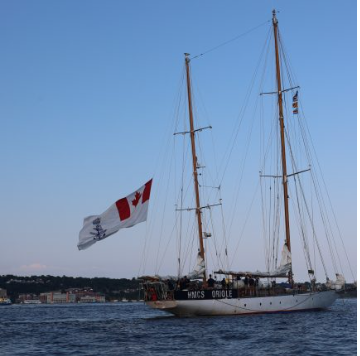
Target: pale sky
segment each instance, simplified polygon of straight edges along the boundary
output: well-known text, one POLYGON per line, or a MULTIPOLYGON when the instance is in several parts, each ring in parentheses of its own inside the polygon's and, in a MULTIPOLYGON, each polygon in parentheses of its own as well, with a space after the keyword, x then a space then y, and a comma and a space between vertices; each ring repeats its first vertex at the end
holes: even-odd
MULTIPOLYGON (((45 274, 92 277, 101 276, 118 278, 137 276, 142 265, 144 242, 153 227, 151 221, 122 231, 84 251, 77 251, 78 235, 84 216, 101 213, 117 200, 129 194, 153 177, 154 181, 153 200, 160 188, 163 150, 169 137, 173 140, 171 127, 183 68, 184 51, 196 55, 207 51, 271 19, 271 10, 276 8, 284 42, 299 84, 308 121, 353 271, 356 270, 356 1, 204 1, 70 1, 23 1, 0 1, 0 40, 2 51, 0 71, 0 109, 2 124, 0 144, 0 156, 2 169, 0 210, 2 224, 0 258, 0 274, 35 275, 45 274)), ((213 125, 212 135, 217 143, 218 159, 222 157, 241 106, 257 60, 269 28, 269 24, 193 62, 191 68, 208 116, 201 122, 209 122, 213 125)), ((244 239, 236 269, 262 269, 264 265, 262 248, 244 239)), ((158 272, 176 274, 176 257, 170 247, 158 272)), ((175 192, 167 197, 166 209, 172 209, 163 222, 165 231, 172 229, 175 192)), ((150 203, 150 217, 163 214, 164 206, 159 199, 150 203)), ((148 256, 145 272, 152 274, 160 256, 148 256)), ((224 198, 231 195, 232 186, 224 181, 224 198)), ((246 205, 250 205, 251 193, 242 195, 246 205)), ((160 243, 153 239, 149 248, 149 254, 160 243)), ((346 279, 353 280, 344 262, 346 279)))

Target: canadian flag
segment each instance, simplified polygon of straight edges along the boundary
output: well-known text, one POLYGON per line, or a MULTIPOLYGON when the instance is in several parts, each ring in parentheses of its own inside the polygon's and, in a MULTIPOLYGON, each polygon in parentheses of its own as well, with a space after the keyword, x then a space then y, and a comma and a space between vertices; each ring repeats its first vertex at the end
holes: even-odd
POLYGON ((152 181, 152 179, 144 185, 128 196, 117 201, 108 208, 105 212, 100 215, 89 216, 84 219, 83 227, 79 234, 79 241, 78 246, 79 250, 86 249, 98 241, 102 240, 123 228, 128 228, 144 221, 146 221, 150 196, 152 181))

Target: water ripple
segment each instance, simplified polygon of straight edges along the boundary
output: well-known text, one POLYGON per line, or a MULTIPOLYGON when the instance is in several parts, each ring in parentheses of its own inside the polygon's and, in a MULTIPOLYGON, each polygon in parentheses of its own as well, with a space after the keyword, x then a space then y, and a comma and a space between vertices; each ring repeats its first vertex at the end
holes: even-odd
POLYGON ((253 355, 279 356, 286 355, 356 355, 356 299, 337 300, 331 310, 320 312, 307 312, 299 313, 245 316, 185 318, 181 319, 167 315, 162 312, 149 309, 142 303, 79 305, 16 305, 0 308, 0 352, 2 356, 73 355, 81 356, 116 355, 193 355, 235 355, 240 354, 244 356, 253 355))

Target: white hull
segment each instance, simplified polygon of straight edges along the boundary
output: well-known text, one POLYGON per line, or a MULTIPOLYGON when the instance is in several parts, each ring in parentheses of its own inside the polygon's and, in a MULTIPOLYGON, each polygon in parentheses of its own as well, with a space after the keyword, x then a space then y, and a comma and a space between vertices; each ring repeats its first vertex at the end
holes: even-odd
POLYGON ((261 297, 250 297, 225 299, 199 300, 174 300, 146 301, 146 304, 152 308, 162 310, 178 316, 209 316, 232 315, 260 314, 267 313, 296 312, 296 311, 315 310, 325 309, 331 306, 338 297, 335 291, 329 291, 290 295, 271 296, 261 297))

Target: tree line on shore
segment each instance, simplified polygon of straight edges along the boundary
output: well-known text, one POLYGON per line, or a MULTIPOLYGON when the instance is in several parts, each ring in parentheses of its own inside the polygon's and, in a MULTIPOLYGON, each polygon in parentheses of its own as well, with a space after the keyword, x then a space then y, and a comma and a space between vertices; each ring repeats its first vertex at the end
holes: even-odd
POLYGON ((40 275, 42 276, 28 276, 0 275, 0 288, 6 290, 8 296, 14 301, 18 299, 20 294, 31 294, 38 295, 41 293, 56 291, 66 292, 65 291, 72 288, 77 289, 90 289, 97 293, 105 294, 106 300, 120 299, 124 298, 129 299, 139 299, 139 285, 140 281, 134 278, 130 279, 122 278, 117 279, 113 278, 98 277, 92 278, 60 276, 40 275))

